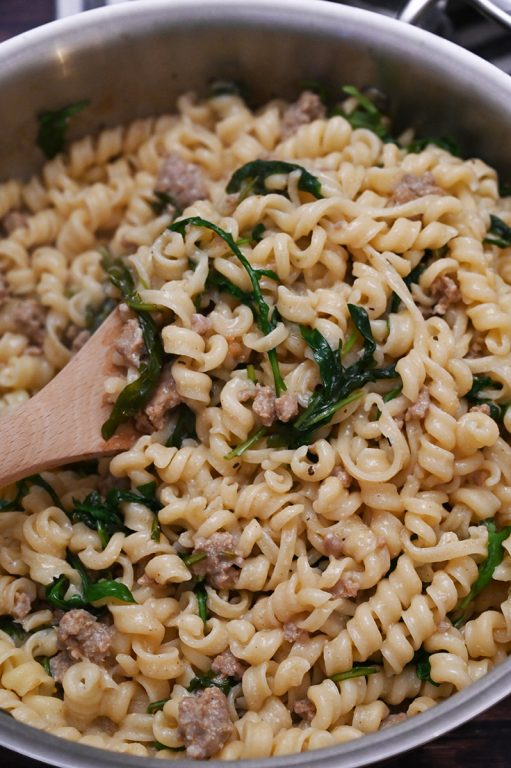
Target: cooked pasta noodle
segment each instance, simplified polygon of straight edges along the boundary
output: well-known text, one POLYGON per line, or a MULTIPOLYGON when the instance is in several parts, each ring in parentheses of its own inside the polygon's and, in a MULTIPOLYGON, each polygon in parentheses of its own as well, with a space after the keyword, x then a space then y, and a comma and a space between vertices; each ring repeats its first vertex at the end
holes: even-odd
MULTIPOLYGON (((500 245, 485 238, 494 216, 511 226, 511 202, 499 198, 496 172, 478 159, 463 160, 431 142, 412 152, 349 119, 358 102, 353 96, 330 118, 306 93, 292 106, 276 100, 255 112, 231 91, 201 101, 189 94, 179 98, 177 114, 114 128, 76 142, 27 182, 9 180, 0 185, 0 409, 5 413, 27 400, 60 370, 121 297, 107 277, 113 259, 129 267, 162 344, 163 369, 153 400, 142 402, 136 422, 140 435, 133 447, 110 460, 46 472, 3 491, 0 509, 0 706, 20 721, 71 740, 137 755, 187 753, 190 757, 251 758, 291 753, 343 743, 417 715, 470 684, 505 658, 511 646, 510 444, 511 356, 511 240, 500 245), (256 160, 271 163, 265 180, 250 179, 240 189, 225 189, 236 170, 256 160)), ((107 382, 106 397, 114 403, 128 381, 135 385, 147 355, 135 315, 124 308, 126 326, 115 352, 120 374, 107 382)))

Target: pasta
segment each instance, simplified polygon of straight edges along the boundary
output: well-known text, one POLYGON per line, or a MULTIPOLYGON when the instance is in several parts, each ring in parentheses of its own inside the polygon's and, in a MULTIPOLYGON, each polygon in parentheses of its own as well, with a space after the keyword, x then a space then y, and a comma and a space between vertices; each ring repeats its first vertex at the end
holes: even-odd
POLYGON ((131 448, 107 460, 59 468, 4 489, 0 501, 0 707, 20 721, 73 741, 142 756, 238 759, 288 754, 346 742, 420 714, 479 678, 508 656, 511 646, 511 446, 509 441, 511 388, 511 203, 499 195, 497 174, 480 159, 462 159, 434 142, 388 141, 386 119, 376 121, 366 96, 349 87, 345 101, 329 116, 314 93, 305 92, 292 105, 276 100, 253 112, 235 91, 219 91, 203 101, 188 93, 180 98, 176 114, 143 120, 81 139, 52 159, 28 182, 9 180, 0 185, 0 411, 7 412, 26 401, 60 371, 117 303, 126 324, 112 354, 120 372, 105 384, 113 414, 103 429, 113 431, 127 384, 135 391, 144 375, 152 386, 135 413, 139 437, 131 448))

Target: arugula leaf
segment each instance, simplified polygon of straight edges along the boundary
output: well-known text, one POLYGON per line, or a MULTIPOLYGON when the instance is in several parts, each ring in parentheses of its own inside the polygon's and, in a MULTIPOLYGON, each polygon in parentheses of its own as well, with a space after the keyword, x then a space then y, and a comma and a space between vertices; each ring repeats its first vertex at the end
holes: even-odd
POLYGON ((52 672, 51 674, 50 657, 48 656, 39 656, 41 657, 36 657, 36 659, 41 665, 45 671, 48 676, 53 677, 52 672))
POLYGON ((48 159, 52 159, 64 148, 66 131, 71 117, 81 111, 89 104, 89 100, 84 100, 68 105, 58 110, 50 111, 44 111, 38 115, 38 131, 36 139, 36 144, 43 152, 48 159))
POLYGON ((494 381, 491 377, 474 375, 472 386, 465 398, 473 405, 488 405, 490 412, 490 416, 496 421, 501 421, 508 405, 500 405, 491 399, 480 395, 481 391, 487 389, 494 389, 498 390, 502 389, 502 383, 494 381))
POLYGON ((342 89, 345 94, 356 99, 357 103, 356 109, 350 113, 346 113, 340 106, 334 107, 333 114, 340 114, 349 122, 353 129, 364 128, 371 130, 384 141, 393 141, 388 130, 384 116, 370 98, 369 98, 354 86, 346 85, 342 89))
POLYGON ((207 604, 207 593, 205 585, 202 580, 197 582, 194 588, 194 593, 195 593, 198 605, 198 613, 200 617, 203 621, 206 627, 209 618, 209 614, 207 604))
POLYGON ((186 404, 182 403, 177 407, 177 418, 174 427, 165 444, 168 447, 172 447, 181 448, 183 440, 191 438, 197 439, 196 426, 196 415, 186 404))
POLYGON ((265 183, 266 179, 271 176, 279 174, 289 174, 298 169, 300 173, 298 184, 298 189, 309 193, 317 199, 323 198, 320 180, 298 164, 275 160, 255 160, 245 164, 235 171, 228 183, 226 189, 227 193, 245 192, 249 187, 250 193, 263 195, 271 193, 286 194, 281 190, 267 190, 265 183))
POLYGON ((507 197, 511 196, 511 183, 507 182, 500 182, 499 185, 499 196, 503 198, 503 197, 507 197))
POLYGON ((175 210, 174 217, 182 212, 177 205, 175 199, 166 192, 158 191, 154 191, 154 198, 150 205, 153 211, 156 215, 160 215, 167 210, 168 206, 172 206, 175 210))
POLYGON ((21 624, 17 622, 11 616, 5 615, 0 617, 0 630, 6 633, 14 641, 16 646, 19 647, 29 635, 23 628, 21 624))
POLYGON ((207 557, 207 554, 204 552, 193 552, 189 554, 181 554, 179 555, 185 565, 189 567, 201 561, 207 557))
POLYGON ((120 424, 133 418, 147 403, 158 383, 161 371, 163 358, 163 347, 159 332, 154 321, 148 312, 157 309, 156 305, 142 302, 136 289, 132 275, 126 267, 120 260, 115 260, 104 265, 112 282, 122 293, 124 301, 136 312, 141 329, 148 359, 141 364, 138 378, 123 388, 115 402, 109 417, 102 426, 101 434, 104 440, 111 438, 120 424))
POLYGON ((77 608, 83 608, 93 612, 98 610, 89 604, 108 598, 126 603, 132 603, 136 602, 128 588, 120 582, 108 579, 101 579, 93 583, 78 556, 71 553, 68 556, 68 563, 79 573, 82 584, 81 594, 75 594, 65 598, 70 585, 70 579, 63 574, 55 578, 52 583, 45 588, 45 599, 51 604, 65 611, 77 608))
POLYGON ((82 522, 91 529, 97 531, 103 548, 104 549, 112 535, 116 532, 128 532, 121 517, 115 508, 106 503, 98 491, 94 490, 82 501, 73 499, 73 508, 71 512, 72 522, 82 522))
MULTIPOLYGON (((410 272, 403 280, 403 281, 410 290, 413 284, 418 284, 420 277, 427 267, 427 258, 423 258, 410 272)), ((396 313, 399 309, 401 302, 400 298, 394 291, 391 298, 390 309, 390 313, 396 313)))
POLYGON ((383 402, 386 403, 391 401, 400 395, 402 391, 402 385, 401 385, 397 387, 393 389, 392 389, 383 396, 383 402))
POLYGON ((242 443, 237 446, 223 457, 227 460, 231 460, 242 455, 244 453, 261 438, 267 433, 268 429, 264 425, 254 432, 242 443))
POLYGON ((377 673, 381 671, 381 666, 375 664, 370 662, 360 663, 355 662, 351 670, 335 674, 328 678, 334 682, 338 682, 363 676, 368 676, 377 673))
POLYGON ((264 224, 261 222, 254 226, 252 231, 251 236, 252 241, 256 243, 260 242, 263 238, 264 233, 266 228, 264 224))
POLYGON ((292 425, 295 431, 306 432, 325 425, 339 409, 361 396, 360 390, 366 383, 378 380, 397 377, 394 363, 382 369, 374 368, 374 353, 376 348, 366 310, 355 305, 347 304, 352 320, 363 340, 363 351, 358 360, 348 367, 344 367, 341 360, 342 345, 340 342, 338 353, 333 351, 327 341, 317 329, 300 328, 303 337, 312 351, 315 360, 319 368, 322 385, 312 396, 307 407, 292 425))
POLYGON ((96 331, 116 307, 119 303, 114 299, 108 296, 99 307, 87 306, 85 313, 85 322, 86 328, 92 332, 96 331))
POLYGON ((20 509, 23 498, 28 494, 31 485, 36 485, 43 488, 49 495, 54 505, 65 511, 62 502, 50 484, 45 481, 39 474, 29 476, 16 483, 16 496, 11 500, 0 500, 0 512, 11 511, 20 509))
POLYGON ((158 700, 150 703, 146 709, 146 714, 153 714, 159 711, 161 711, 169 699, 158 700))
MULTIPOLYGON (((237 245, 229 233, 211 222, 200 217, 196 216, 184 219, 174 223, 168 229, 179 233, 183 236, 187 226, 199 226, 211 230, 222 239, 238 259, 249 276, 252 286, 252 292, 248 294, 242 291, 260 329, 266 335, 274 329, 278 322, 276 312, 270 313, 270 308, 264 299, 259 282, 260 276, 264 275, 278 281, 278 276, 270 270, 260 270, 254 269, 237 245)), ((276 349, 268 350, 268 355, 275 383, 276 395, 280 396, 287 388, 280 372, 276 349)), ((233 284, 224 277, 225 284, 229 283, 231 292, 233 284)))
POLYGON ((156 514, 162 507, 161 503, 156 499, 156 481, 138 487, 136 492, 115 488, 110 489, 104 499, 97 490, 92 491, 83 501, 73 500, 73 508, 71 512, 71 518, 73 522, 82 522, 90 528, 97 531, 103 548, 105 548, 112 535, 117 532, 130 532, 125 525, 119 507, 122 502, 135 502, 145 505, 156 514))
POLYGON ((153 748, 158 751, 167 750, 174 752, 180 752, 185 751, 186 747, 184 746, 175 747, 171 747, 160 742, 156 740, 153 743, 153 748))
POLYGON ((437 687, 441 684, 431 679, 431 674, 430 655, 425 649, 421 648, 415 654, 412 661, 416 668, 416 674, 419 679, 423 681, 428 682, 437 687))
POLYGON ((472 586, 469 592, 459 604, 451 619, 454 626, 459 627, 467 621, 468 617, 466 610, 476 597, 490 584, 495 570, 501 563, 503 559, 505 551, 503 547, 503 543, 511 534, 511 526, 506 527, 501 530, 497 531, 494 519, 488 519, 480 523, 487 528, 488 534, 487 557, 478 567, 479 573, 478 577, 472 586))
POLYGON ((491 235, 484 238, 483 243, 490 244, 502 248, 506 248, 511 247, 511 228, 501 219, 497 216, 492 214, 490 216, 490 226, 488 230, 488 234, 491 235))
POLYGON ((213 686, 218 688, 227 696, 231 689, 237 682, 233 677, 225 677, 217 675, 211 670, 207 672, 199 675, 192 679, 187 689, 187 691, 192 693, 213 686))

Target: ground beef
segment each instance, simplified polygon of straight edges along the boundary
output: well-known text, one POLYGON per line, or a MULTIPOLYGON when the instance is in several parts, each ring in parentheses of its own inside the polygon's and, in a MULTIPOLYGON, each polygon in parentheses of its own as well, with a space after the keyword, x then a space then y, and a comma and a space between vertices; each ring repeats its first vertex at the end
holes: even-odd
POLYGON ((26 617, 29 613, 31 609, 31 600, 30 596, 27 592, 21 591, 15 593, 13 606, 11 610, 11 615, 16 619, 22 619, 26 617))
POLYGON ((344 543, 341 537, 337 533, 329 532, 324 536, 323 541, 324 553, 328 556, 332 556, 338 558, 344 554, 344 543))
POLYGON ((7 235, 9 235, 17 229, 26 225, 28 218, 28 214, 24 212, 20 211, 13 210, 6 214, 3 218, 1 223, 7 235))
POLYGON ((334 598, 353 598, 357 596, 360 588, 358 581, 349 577, 342 577, 339 581, 330 591, 334 598))
POLYGON ((440 315, 444 315, 449 307, 457 302, 461 299, 461 293, 458 285, 450 276, 444 275, 435 279, 431 286, 431 296, 437 301, 432 310, 433 314, 440 315))
POLYGON ((309 699, 305 698, 296 701, 293 706, 293 711, 305 722, 310 723, 313 719, 316 713, 316 708, 314 704, 309 699))
POLYGON ((122 359, 123 364, 137 368, 140 368, 141 358, 145 351, 145 345, 141 328, 137 319, 131 316, 124 324, 114 346, 116 351, 122 359))
POLYGON ((283 626, 283 631, 285 640, 290 643, 300 642, 304 642, 310 637, 307 631, 300 628, 293 622, 286 622, 283 626))
POLYGON ((191 320, 191 324, 192 330, 202 336, 206 335, 211 329, 211 322, 209 318, 199 313, 193 313, 191 320))
POLYGON ((211 666, 213 672, 224 677, 230 677, 236 680, 241 680, 245 671, 248 668, 246 664, 234 656, 230 650, 226 650, 215 658, 211 666))
POLYGON ((183 740, 186 750, 187 757, 195 759, 206 759, 215 755, 234 734, 234 727, 230 718, 226 696, 217 687, 210 687, 191 696, 186 696, 180 701, 178 709, 178 736, 183 740))
POLYGON ((181 211, 198 200, 208 198, 208 191, 204 174, 199 166, 185 160, 177 153, 170 153, 165 158, 160 168, 155 188, 156 192, 167 194, 181 211))
POLYGON ((299 407, 298 406, 298 399, 296 395, 287 393, 275 399, 275 410, 277 419, 282 422, 288 422, 298 414, 299 407))
POLYGON ((485 414, 486 415, 490 416, 491 412, 490 406, 488 404, 484 403, 483 404, 472 406, 469 410, 469 412, 480 412, 485 414))
POLYGON ((46 309, 39 302, 34 299, 16 299, 9 305, 12 312, 12 318, 17 331, 25 335, 34 346, 41 347, 46 333, 46 309))
POLYGON ((429 194, 441 195, 445 194, 443 189, 437 186, 431 173, 426 173, 420 176, 412 174, 405 174, 399 182, 394 187, 392 196, 389 202, 392 205, 398 205, 406 203, 429 194))
POLYGON ((177 391, 176 384, 171 372, 171 364, 169 363, 163 367, 159 382, 156 387, 150 399, 140 414, 136 418, 136 423, 137 429, 143 433, 151 433, 156 430, 160 430, 165 426, 168 412, 174 408, 181 402, 181 398, 177 391))
POLYGON ((405 415, 405 421, 424 419, 428 412, 430 405, 430 397, 428 387, 422 387, 419 393, 417 401, 408 408, 405 415))
POLYGON ((300 126, 310 123, 314 120, 324 118, 326 114, 326 110, 319 96, 315 93, 309 90, 305 90, 300 95, 297 101, 291 104, 285 109, 282 121, 281 135, 284 140, 294 134, 300 126))
POLYGON ((192 565, 190 569, 194 575, 207 577, 211 585, 218 589, 228 589, 234 587, 238 574, 238 570, 243 564, 243 559, 237 550, 237 540, 232 534, 225 532, 217 532, 208 539, 201 537, 196 538, 193 554, 206 554, 205 558, 192 565))
POLYGON ((57 627, 57 635, 60 646, 69 653, 70 657, 76 660, 87 659, 92 662, 97 663, 104 661, 109 654, 113 635, 113 629, 101 623, 90 613, 82 609, 74 609, 64 614, 57 627))
POLYGON ((275 394, 271 388, 267 386, 261 387, 256 388, 256 392, 252 407, 253 412, 264 426, 271 426, 276 419, 276 401, 275 394))
POLYGON ((384 728, 396 725, 403 722, 407 721, 408 717, 406 713, 402 712, 396 714, 392 714, 385 718, 381 723, 380 728, 384 728))
POLYGON ((49 660, 51 675, 56 682, 61 683, 66 672, 76 661, 65 651, 63 651, 58 653, 49 660))

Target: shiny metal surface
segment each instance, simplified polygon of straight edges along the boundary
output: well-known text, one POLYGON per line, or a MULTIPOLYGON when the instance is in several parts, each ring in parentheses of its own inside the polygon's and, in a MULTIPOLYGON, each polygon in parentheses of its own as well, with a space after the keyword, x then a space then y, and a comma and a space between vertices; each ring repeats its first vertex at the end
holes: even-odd
MULTIPOLYGON (((168 111, 179 93, 190 88, 204 93, 211 78, 235 79, 246 84, 256 103, 278 95, 295 97, 303 79, 319 79, 339 88, 339 84, 374 85, 389 95, 397 126, 415 124, 424 135, 453 135, 459 140, 466 154, 481 156, 511 178, 511 143, 507 140, 511 123, 511 78, 485 62, 446 41, 381 15, 316 0, 190 0, 147 0, 143 3, 113 6, 66 19, 22 35, 0 45, 0 101, 2 108, 0 139, 0 179, 14 173, 30 173, 44 161, 34 145, 37 112, 89 97, 91 105, 75 119, 75 136, 139 116, 168 111)), ((307 766, 357 768, 405 751, 444 733, 482 711, 511 692, 511 658, 486 677, 418 718, 344 745, 308 753, 237 763, 248 768, 307 766)), ((141 759, 72 743, 32 729, 0 714, 0 742, 18 752, 64 768, 84 768, 98 762, 105 768, 141 768, 141 759)), ((162 768, 161 760, 143 758, 145 768, 162 768)), ((179 760, 179 765, 197 768, 199 761, 179 760)), ((209 766, 226 766, 218 761, 209 761, 209 766)))

